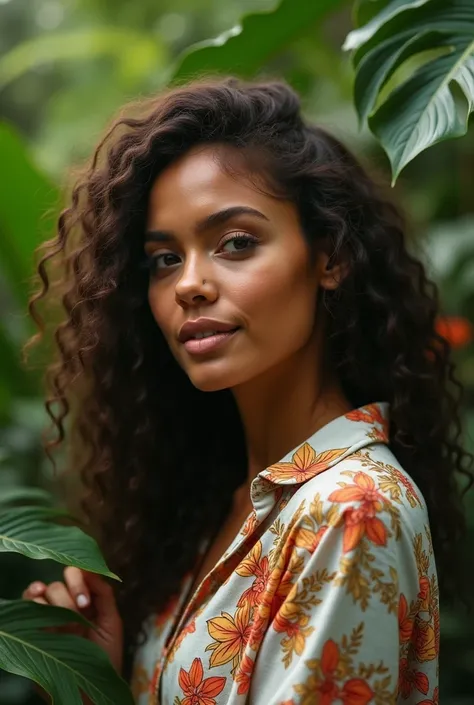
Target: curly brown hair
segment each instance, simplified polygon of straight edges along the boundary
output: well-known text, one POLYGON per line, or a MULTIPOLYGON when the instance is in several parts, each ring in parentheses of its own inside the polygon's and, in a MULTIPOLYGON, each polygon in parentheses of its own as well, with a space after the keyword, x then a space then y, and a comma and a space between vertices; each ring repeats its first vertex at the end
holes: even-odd
POLYGON ((149 309, 143 246, 149 192, 155 179, 165 167, 196 144, 217 143, 232 145, 247 162, 249 172, 260 171, 274 196, 290 200, 297 206, 303 231, 312 251, 324 239, 335 258, 344 258, 349 272, 339 289, 323 293, 327 313, 327 346, 343 391, 354 408, 376 400, 386 400, 391 404, 390 447, 420 488, 427 502, 441 583, 446 584, 452 575, 455 546, 464 529, 458 474, 471 478, 472 457, 461 448, 460 385, 455 379, 448 343, 437 334, 438 294, 419 260, 407 251, 402 216, 348 150, 326 131, 303 120, 298 95, 283 81, 246 82, 233 78, 208 77, 172 89, 133 107, 133 117, 119 117, 99 144, 89 166, 73 189, 71 205, 59 216, 57 237, 45 244, 47 251, 39 263, 40 288, 30 301, 30 311, 42 334, 45 319, 38 306, 58 295, 67 315, 54 331, 59 358, 49 366, 47 377, 50 392, 45 404, 58 436, 45 444, 48 454, 68 438, 68 466, 81 473, 87 491, 82 504, 112 569, 124 579, 117 589, 117 599, 124 622, 128 658, 141 639, 143 620, 148 614, 162 610, 193 563, 201 538, 217 529, 230 508, 234 491, 247 477, 247 456, 240 418, 230 389, 207 394, 195 388, 175 361, 149 309), (58 277, 54 285, 48 267, 57 264, 58 277))

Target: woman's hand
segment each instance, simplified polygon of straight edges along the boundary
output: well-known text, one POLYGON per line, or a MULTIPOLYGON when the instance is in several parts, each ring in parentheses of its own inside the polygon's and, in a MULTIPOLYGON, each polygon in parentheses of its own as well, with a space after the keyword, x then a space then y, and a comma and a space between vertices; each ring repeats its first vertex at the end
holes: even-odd
POLYGON ((68 608, 81 614, 96 626, 97 631, 80 624, 67 625, 51 628, 52 632, 65 632, 79 635, 96 644, 106 652, 116 671, 120 674, 122 669, 123 631, 122 621, 118 612, 112 587, 99 575, 81 570, 75 567, 69 566, 64 569, 64 582, 53 582, 48 585, 41 582, 33 582, 25 590, 22 595, 23 599, 31 600, 40 604, 46 604, 68 608))

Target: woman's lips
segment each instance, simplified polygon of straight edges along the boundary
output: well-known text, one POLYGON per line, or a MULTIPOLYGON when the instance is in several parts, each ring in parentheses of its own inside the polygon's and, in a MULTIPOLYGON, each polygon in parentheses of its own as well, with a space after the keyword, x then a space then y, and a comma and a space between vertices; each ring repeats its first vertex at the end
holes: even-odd
POLYGON ((235 335, 239 328, 234 329, 234 330, 226 332, 220 332, 208 337, 197 339, 192 338, 183 343, 184 346, 187 352, 194 355, 199 355, 213 351, 224 344, 235 335))

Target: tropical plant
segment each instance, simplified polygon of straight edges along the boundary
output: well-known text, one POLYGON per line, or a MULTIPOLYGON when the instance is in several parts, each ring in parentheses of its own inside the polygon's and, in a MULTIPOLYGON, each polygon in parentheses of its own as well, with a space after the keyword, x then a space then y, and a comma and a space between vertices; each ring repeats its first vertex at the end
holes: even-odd
MULTIPOLYGON (((353 64, 356 70, 354 95, 356 107, 361 121, 368 120, 369 127, 382 144, 390 159, 394 181, 404 167, 423 150, 438 142, 466 134, 469 117, 474 107, 474 3, 470 0, 391 0, 366 23, 349 34, 344 45, 345 50, 353 50, 353 64), (456 105, 453 83, 457 85, 464 97, 464 106, 456 105)), ((366 20, 369 2, 359 6, 356 18, 366 20)))
MULTIPOLYGON (((90 641, 70 633, 53 632, 51 628, 68 626, 79 623, 94 628, 83 616, 68 609, 21 600, 0 600, 0 668, 12 673, 26 677, 34 681, 52 696, 52 703, 82 704, 81 690, 96 705, 132 705, 133 699, 127 685, 116 672, 104 651, 90 641)), ((0 500, 0 552, 15 552, 36 560, 50 559, 64 565, 70 565, 114 579, 119 577, 109 571, 94 540, 77 526, 64 524, 72 519, 68 513, 51 506, 51 498, 44 491, 32 489, 7 491, 0 500), (40 505, 30 504, 39 501, 40 505)))

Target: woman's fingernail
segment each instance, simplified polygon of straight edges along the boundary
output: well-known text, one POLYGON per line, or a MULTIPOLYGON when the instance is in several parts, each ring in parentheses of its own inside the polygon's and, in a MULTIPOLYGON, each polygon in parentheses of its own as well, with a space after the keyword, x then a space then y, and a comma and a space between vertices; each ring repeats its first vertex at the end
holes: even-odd
POLYGON ((38 594, 42 592, 43 590, 43 586, 41 583, 37 582, 38 583, 33 583, 30 588, 31 592, 35 593, 33 594, 38 594))
POLYGON ((78 607, 82 608, 86 607, 89 603, 88 597, 83 594, 81 594, 77 596, 76 600, 78 607))

